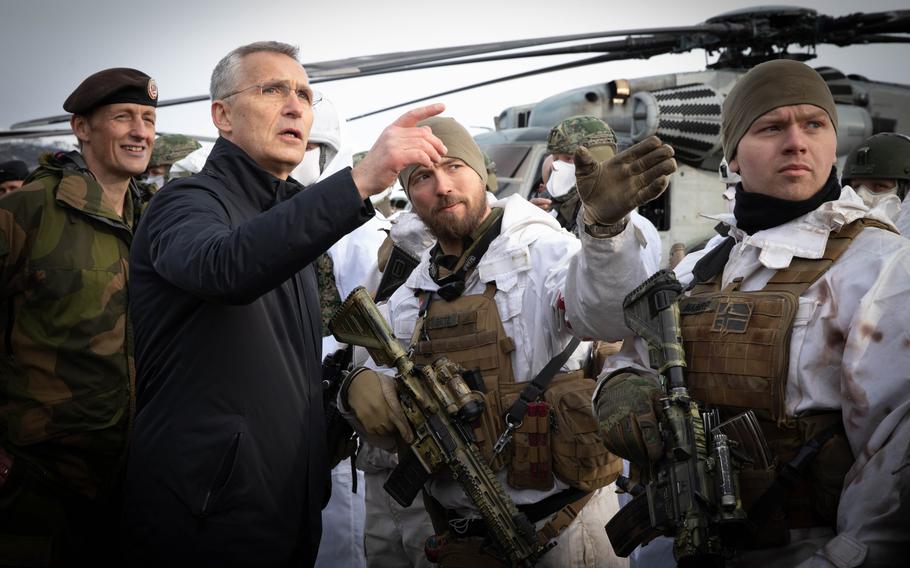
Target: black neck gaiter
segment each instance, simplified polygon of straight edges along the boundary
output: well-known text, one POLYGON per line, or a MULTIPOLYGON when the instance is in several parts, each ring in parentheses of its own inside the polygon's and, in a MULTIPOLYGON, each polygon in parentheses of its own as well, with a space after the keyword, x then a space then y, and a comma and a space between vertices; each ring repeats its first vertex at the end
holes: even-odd
POLYGON ((473 234, 463 239, 464 251, 460 257, 444 254, 438 242, 431 250, 429 272, 432 279, 440 286, 437 292, 445 301, 452 301, 463 293, 467 276, 477 265, 493 241, 501 232, 502 219, 504 210, 500 208, 493 208, 490 213, 473 234))
POLYGON ((738 228, 751 235, 758 231, 779 226, 816 209, 825 202, 837 200, 841 194, 841 186, 837 179, 836 168, 833 168, 827 181, 818 192, 806 200, 800 201, 786 200, 761 194, 744 191, 741 182, 736 185, 734 213, 738 228))

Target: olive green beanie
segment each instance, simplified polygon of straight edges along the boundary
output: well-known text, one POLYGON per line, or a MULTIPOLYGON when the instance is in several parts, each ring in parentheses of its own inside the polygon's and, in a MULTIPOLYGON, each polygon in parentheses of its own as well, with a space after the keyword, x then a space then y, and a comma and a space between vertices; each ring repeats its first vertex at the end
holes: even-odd
POLYGON ((784 106, 804 104, 810 104, 821 108, 827 112, 836 131, 837 128, 837 112, 833 97, 823 78, 813 69, 804 63, 792 60, 778 59, 757 65, 739 79, 724 101, 722 116, 722 130, 724 155, 728 161, 734 160, 738 144, 756 119, 774 109, 784 106))
MULTIPOLYGON (((443 142, 447 150, 446 157, 460 159, 478 174, 485 186, 487 182, 487 172, 484 157, 482 152, 468 131, 453 118, 436 116, 424 120, 418 123, 418 126, 429 126, 435 136, 443 142)), ((407 193, 411 174, 418 168, 420 164, 411 164, 399 173, 399 180, 403 188, 407 193)))

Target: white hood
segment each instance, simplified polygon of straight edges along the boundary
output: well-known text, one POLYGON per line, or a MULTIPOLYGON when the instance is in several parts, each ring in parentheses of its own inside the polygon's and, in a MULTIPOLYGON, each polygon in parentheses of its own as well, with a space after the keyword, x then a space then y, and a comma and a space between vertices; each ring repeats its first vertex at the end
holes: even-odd
MULTIPOLYGON (((307 142, 322 144, 327 151, 328 160, 317 181, 322 180, 343 169, 352 166, 352 151, 348 146, 342 144, 343 134, 342 121, 334 104, 330 99, 324 97, 314 108, 314 117, 309 137, 307 142)), ((290 175, 297 180, 299 167, 290 175)))
POLYGON ((212 147, 212 145, 203 145, 172 165, 170 172, 170 179, 185 177, 199 173, 207 160, 212 147))

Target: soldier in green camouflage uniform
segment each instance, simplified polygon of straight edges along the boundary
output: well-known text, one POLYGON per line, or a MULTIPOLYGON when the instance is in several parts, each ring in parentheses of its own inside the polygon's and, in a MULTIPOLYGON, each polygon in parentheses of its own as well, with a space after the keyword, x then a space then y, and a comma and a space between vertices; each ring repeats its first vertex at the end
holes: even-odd
MULTIPOLYGON (((574 154, 579 145, 594 146, 607 144, 616 149, 616 140, 613 130, 605 123, 596 117, 587 115, 578 115, 567 118, 552 128, 548 137, 547 152, 553 155, 556 160, 572 163, 574 154)), ((557 219, 562 226, 571 232, 575 232, 577 214, 581 204, 577 190, 574 186, 568 193, 557 197, 551 196, 552 206, 557 212, 557 219)))
POLYGON ((71 123, 82 150, 45 156, 21 189, 0 200, 0 296, 2 300, 0 370, 0 565, 26 566, 91 564, 116 565, 122 469, 133 410, 134 373, 127 306, 129 245, 147 194, 131 177, 144 171, 153 145, 157 89, 150 77, 133 69, 109 69, 88 77, 67 100, 63 109, 74 113, 71 123))
POLYGON ((158 137, 155 142, 153 151, 147 169, 147 181, 154 184, 160 189, 170 178, 170 170, 172 165, 201 147, 200 143, 194 139, 180 134, 166 134, 158 137))

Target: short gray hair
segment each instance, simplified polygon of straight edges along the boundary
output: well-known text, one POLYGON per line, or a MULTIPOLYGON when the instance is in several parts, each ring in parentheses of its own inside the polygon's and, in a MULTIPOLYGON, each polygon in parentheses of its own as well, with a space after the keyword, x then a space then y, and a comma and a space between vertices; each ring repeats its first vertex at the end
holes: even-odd
POLYGON ((275 41, 260 41, 241 46, 233 50, 220 60, 213 70, 210 83, 210 95, 212 100, 220 99, 232 92, 236 87, 237 78, 241 62, 244 57, 251 54, 261 52, 271 52, 285 55, 299 62, 298 55, 298 47, 275 41))

